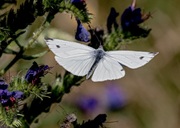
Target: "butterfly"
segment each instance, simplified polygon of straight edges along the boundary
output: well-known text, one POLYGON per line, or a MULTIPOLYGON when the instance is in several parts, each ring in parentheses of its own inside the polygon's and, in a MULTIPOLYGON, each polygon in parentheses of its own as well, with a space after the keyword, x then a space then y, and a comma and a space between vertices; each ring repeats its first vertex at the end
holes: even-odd
POLYGON ((121 78, 125 75, 125 72, 122 66, 123 65, 133 69, 139 68, 149 62, 152 58, 158 54, 158 52, 153 52, 131 51, 126 50, 110 51, 104 51, 102 46, 100 45, 98 49, 95 49, 91 47, 81 44, 74 42, 56 39, 49 38, 45 38, 45 42, 46 42, 49 48, 55 55, 55 59, 59 65, 60 65, 73 74, 79 76, 85 76, 86 74, 86 79, 88 79, 91 77, 92 81, 97 82, 109 80, 113 80, 121 78))

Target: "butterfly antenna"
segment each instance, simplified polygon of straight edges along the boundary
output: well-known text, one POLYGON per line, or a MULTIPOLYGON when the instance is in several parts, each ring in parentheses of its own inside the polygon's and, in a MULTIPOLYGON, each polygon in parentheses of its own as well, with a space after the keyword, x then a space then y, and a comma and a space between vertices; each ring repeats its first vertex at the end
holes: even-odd
POLYGON ((101 47, 102 45, 102 43, 99 39, 95 32, 92 28, 90 24, 88 22, 88 28, 89 26, 90 30, 92 30, 93 33, 97 39, 100 44, 101 47))

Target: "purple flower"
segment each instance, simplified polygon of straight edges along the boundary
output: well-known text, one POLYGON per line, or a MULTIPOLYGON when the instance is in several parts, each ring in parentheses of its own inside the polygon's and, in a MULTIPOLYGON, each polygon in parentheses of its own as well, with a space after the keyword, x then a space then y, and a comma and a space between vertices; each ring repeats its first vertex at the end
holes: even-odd
POLYGON ((141 36, 146 37, 149 33, 151 29, 149 29, 147 30, 140 27, 138 25, 143 22, 147 20, 151 15, 150 13, 146 14, 141 13, 141 9, 139 8, 134 7, 136 6, 136 0, 133 0, 132 5, 130 7, 126 8, 122 15, 121 16, 121 25, 123 32, 129 32, 134 36, 141 36))
POLYGON ((83 112, 88 113, 93 111, 97 108, 98 104, 98 100, 96 98, 89 96, 83 96, 78 100, 77 105, 83 112))
POLYGON ((108 109, 112 110, 116 110, 121 108, 125 106, 126 102, 125 97, 121 91, 117 86, 118 85, 112 84, 111 84, 107 86, 106 89, 106 93, 107 99, 108 109))
POLYGON ((8 86, 8 85, 4 80, 0 80, 0 102, 2 106, 7 107, 12 107, 16 102, 16 100, 23 98, 23 92, 19 91, 9 91, 7 90, 8 86))
POLYGON ((7 106, 12 107, 16 102, 16 100, 24 98, 23 97, 23 92, 19 91, 15 91, 11 92, 7 90, 0 90, 0 104, 1 102, 2 106, 7 107, 7 106))
POLYGON ((34 85, 40 83, 40 81, 41 77, 48 73, 47 69, 48 70, 51 68, 47 65, 45 65, 37 66, 39 65, 35 62, 32 63, 34 64, 30 67, 25 76, 25 80, 28 82, 33 84, 34 85))
POLYGON ((111 33, 112 29, 112 25, 114 25, 114 29, 117 30, 118 26, 118 24, 116 20, 116 17, 119 16, 119 13, 116 12, 115 8, 112 7, 109 15, 107 19, 107 25, 108 33, 111 33))
POLYGON ((88 31, 84 28, 79 19, 75 19, 77 20, 77 30, 75 35, 75 39, 80 40, 78 41, 89 42, 90 40, 90 35, 88 31))
POLYGON ((22 99, 24 94, 22 93, 24 92, 18 91, 14 91, 12 94, 12 96, 16 99, 22 99))

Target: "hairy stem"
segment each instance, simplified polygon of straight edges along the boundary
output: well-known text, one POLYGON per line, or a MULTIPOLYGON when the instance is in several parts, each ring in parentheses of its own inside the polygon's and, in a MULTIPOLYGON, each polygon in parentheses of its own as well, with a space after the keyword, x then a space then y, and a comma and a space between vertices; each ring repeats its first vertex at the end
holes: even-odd
POLYGON ((26 50, 32 46, 33 43, 34 45, 34 43, 39 36, 46 27, 47 27, 46 22, 38 29, 38 30, 33 36, 31 40, 29 41, 27 46, 23 47, 21 45, 20 50, 18 53, 19 54, 16 54, 15 58, 3 69, 0 71, 0 76, 1 76, 7 72, 18 60, 22 58, 22 56, 26 50))

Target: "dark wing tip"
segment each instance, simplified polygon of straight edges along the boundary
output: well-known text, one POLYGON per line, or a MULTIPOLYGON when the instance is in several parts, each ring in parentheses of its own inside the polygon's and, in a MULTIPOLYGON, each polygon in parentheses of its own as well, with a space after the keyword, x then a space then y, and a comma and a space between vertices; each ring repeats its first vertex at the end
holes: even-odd
POLYGON ((155 55, 159 54, 159 52, 155 52, 155 55))
POLYGON ((44 37, 45 41, 50 41, 51 40, 52 42, 53 38, 45 37, 45 39, 44 37))
POLYGON ((151 55, 155 56, 160 53, 158 52, 150 52, 150 54, 153 54, 151 55))

